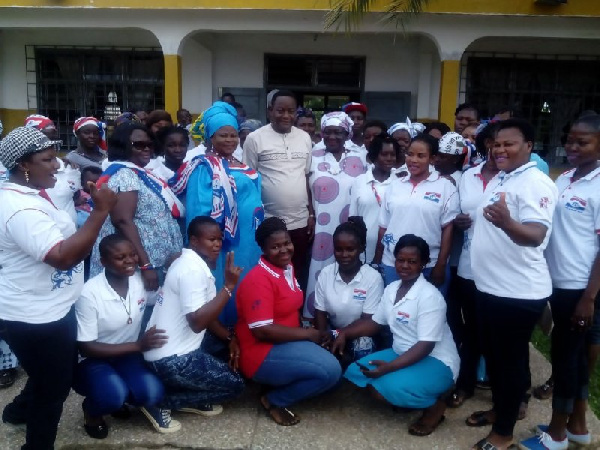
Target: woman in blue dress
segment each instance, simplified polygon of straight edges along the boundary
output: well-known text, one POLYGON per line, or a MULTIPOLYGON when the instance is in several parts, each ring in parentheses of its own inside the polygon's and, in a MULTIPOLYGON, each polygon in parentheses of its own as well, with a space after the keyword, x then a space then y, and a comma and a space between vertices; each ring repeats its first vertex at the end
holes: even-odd
MULTIPOLYGON (((225 256, 230 250, 234 252, 236 265, 244 268, 240 280, 256 265, 262 253, 255 241, 254 234, 264 217, 261 195, 261 182, 259 174, 233 157, 239 141, 237 115, 235 108, 224 102, 216 102, 204 112, 194 124, 192 132, 203 136, 208 149, 205 155, 198 156, 180 169, 173 183, 173 189, 179 196, 185 192, 186 208, 186 228, 196 216, 212 216, 221 226, 224 238, 222 250, 214 272, 217 286, 222 286, 225 266, 225 256)), ((221 324, 231 328, 236 322, 235 291, 228 304, 223 311, 220 317, 221 324)), ((220 330, 209 330, 220 337, 220 330)))

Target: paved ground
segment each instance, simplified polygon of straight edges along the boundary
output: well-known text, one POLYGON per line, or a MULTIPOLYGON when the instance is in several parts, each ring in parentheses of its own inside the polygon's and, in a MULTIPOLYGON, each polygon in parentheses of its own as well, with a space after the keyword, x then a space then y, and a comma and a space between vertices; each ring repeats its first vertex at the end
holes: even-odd
MULTIPOLYGON (((467 449, 487 433, 487 428, 479 429, 469 428, 464 425, 464 419, 472 411, 489 407, 489 392, 481 391, 461 408, 447 411, 445 422, 430 437, 420 438, 410 436, 406 431, 409 424, 418 416, 418 412, 399 413, 373 400, 363 391, 345 383, 338 390, 320 398, 303 403, 293 410, 302 416, 302 423, 294 427, 278 427, 258 405, 256 387, 252 385, 241 399, 225 405, 223 414, 209 419, 192 415, 178 414, 174 416, 183 423, 183 431, 173 435, 162 435, 155 432, 144 417, 137 410, 130 420, 124 421, 108 418, 111 428, 109 437, 101 442, 88 438, 82 426, 81 398, 73 393, 68 399, 60 426, 56 447, 57 450, 93 449, 98 450, 137 449, 300 449, 435 449, 467 449)), ((527 437, 537 423, 547 423, 550 413, 550 402, 531 399, 528 417, 517 424, 516 433, 519 438, 527 437)), ((0 450, 17 450, 22 444, 25 433, 0 424, 0 450)), ((534 385, 544 382, 550 371, 549 363, 536 351, 532 349, 531 362, 534 385)), ((23 375, 13 387, 0 391, 0 407, 4 406, 18 391, 25 380, 23 375)), ((600 421, 590 414, 589 425, 593 434, 600 440, 600 421)))

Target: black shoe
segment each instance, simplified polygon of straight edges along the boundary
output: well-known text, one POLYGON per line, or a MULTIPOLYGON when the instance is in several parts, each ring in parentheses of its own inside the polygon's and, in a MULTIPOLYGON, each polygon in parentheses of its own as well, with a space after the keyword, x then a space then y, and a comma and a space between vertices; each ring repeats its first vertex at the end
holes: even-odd
POLYGON ((9 387, 13 385, 15 381, 17 376, 17 372, 16 369, 12 368, 13 369, 8 369, 0 370, 0 388, 5 388, 9 387))
POLYGON ((98 439, 104 439, 108 436, 109 428, 103 419, 100 424, 96 425, 89 425, 84 423, 84 428, 86 432, 91 438, 98 439))
POLYGON ((124 420, 130 419, 132 415, 130 410, 128 406, 124 404, 121 408, 111 413, 112 417, 117 419, 124 420))

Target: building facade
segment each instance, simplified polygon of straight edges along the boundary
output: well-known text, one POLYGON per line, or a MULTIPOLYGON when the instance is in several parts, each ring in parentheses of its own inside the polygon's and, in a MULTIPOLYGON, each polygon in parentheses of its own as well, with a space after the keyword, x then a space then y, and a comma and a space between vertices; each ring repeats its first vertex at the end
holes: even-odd
POLYGON ((404 33, 380 22, 380 13, 368 14, 359 30, 351 33, 323 31, 323 16, 329 5, 329 0, 77 0, 0 0, 0 117, 7 130, 19 125, 28 113, 41 112, 58 122, 62 139, 69 143, 72 120, 84 114, 102 118, 108 104, 108 93, 115 93, 120 110, 147 110, 164 107, 173 114, 182 107, 199 114, 225 91, 233 92, 250 117, 265 119, 266 92, 274 88, 288 88, 297 93, 303 104, 322 112, 335 109, 348 101, 364 101, 369 107, 370 117, 392 122, 408 117, 452 123, 455 106, 464 100, 476 103, 487 117, 504 106, 515 109, 538 125, 538 149, 552 161, 558 156, 564 131, 572 117, 584 110, 600 110, 600 1, 569 0, 565 3, 546 0, 431 0, 426 11, 410 21, 404 33))

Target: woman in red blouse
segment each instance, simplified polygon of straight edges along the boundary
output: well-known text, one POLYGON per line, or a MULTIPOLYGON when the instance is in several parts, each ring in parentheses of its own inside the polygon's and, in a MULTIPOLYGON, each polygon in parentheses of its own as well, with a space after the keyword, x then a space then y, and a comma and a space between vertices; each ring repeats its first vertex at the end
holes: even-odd
POLYGON ((302 328, 300 322, 300 311, 303 305, 303 293, 295 277, 295 272, 291 262, 294 249, 283 219, 273 217, 265 220, 256 230, 255 238, 263 253, 259 263, 246 276, 238 288, 236 300, 238 316, 236 330, 241 350, 240 369, 245 376, 261 384, 269 385, 272 389, 259 400, 277 424, 287 426, 299 423, 299 417, 286 408, 304 399, 315 396, 334 387, 341 378, 341 368, 336 358, 318 344, 325 341, 328 335, 314 328, 302 328))

